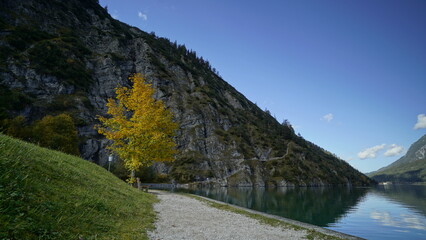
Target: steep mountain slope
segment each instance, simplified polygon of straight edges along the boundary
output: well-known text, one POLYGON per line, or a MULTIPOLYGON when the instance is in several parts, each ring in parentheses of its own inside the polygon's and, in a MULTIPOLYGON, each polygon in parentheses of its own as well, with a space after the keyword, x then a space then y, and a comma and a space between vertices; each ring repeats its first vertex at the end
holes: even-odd
POLYGON ((377 181, 382 182, 388 181, 399 182, 426 182, 426 135, 425 135, 411 145, 409 149, 405 155, 396 161, 389 165, 374 172, 367 174, 371 177, 377 181))
POLYGON ((114 97, 114 88, 119 85, 128 86, 128 75, 137 72, 142 73, 156 89, 156 98, 161 99, 171 108, 180 127, 177 137, 179 154, 172 166, 158 165, 155 169, 180 182, 187 182, 210 179, 223 185, 251 186, 256 185, 304 185, 349 184, 365 185, 371 183, 369 179, 346 163, 326 151, 296 135, 289 124, 280 124, 268 113, 260 109, 218 76, 209 63, 185 47, 114 20, 95 0, 25 0, 19 1, 3 0, 0 9, 0 72, 1 89, 5 94, 5 102, 12 103, 1 106, 4 116, 14 116, 22 114, 31 122, 47 114, 70 113, 76 121, 80 138, 81 157, 105 166, 108 153, 105 147, 109 142, 96 133, 93 127, 96 122, 96 115, 104 115, 106 111, 105 104, 107 99, 114 97))

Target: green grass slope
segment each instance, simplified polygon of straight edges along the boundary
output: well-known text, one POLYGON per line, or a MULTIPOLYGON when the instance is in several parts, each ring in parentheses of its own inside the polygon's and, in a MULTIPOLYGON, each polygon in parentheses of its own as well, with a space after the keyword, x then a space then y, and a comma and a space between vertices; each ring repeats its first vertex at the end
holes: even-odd
POLYGON ((372 173, 368 176, 379 182, 385 182, 389 181, 394 182, 407 183, 426 182, 426 159, 422 159, 402 164, 390 167, 383 170, 372 173))
POLYGON ((411 145, 406 154, 396 161, 391 164, 376 171, 366 174, 370 177, 379 182, 387 182, 387 181, 403 183, 413 183, 426 182, 426 159, 424 153, 426 145, 426 134, 411 145))
POLYGON ((42 148, 0 134, 0 239, 143 239, 147 239, 147 230, 153 227, 155 216, 152 205, 156 200, 155 196, 141 192, 131 187, 97 165, 73 156, 42 148))

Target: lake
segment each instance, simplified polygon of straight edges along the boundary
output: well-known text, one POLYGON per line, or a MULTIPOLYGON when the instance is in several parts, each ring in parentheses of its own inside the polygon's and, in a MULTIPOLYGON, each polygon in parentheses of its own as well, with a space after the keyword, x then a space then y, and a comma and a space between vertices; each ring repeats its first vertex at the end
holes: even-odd
POLYGON ((179 190, 210 198, 251 209, 308 223, 368 239, 426 239, 426 186, 400 185, 388 185, 369 188, 333 187, 301 188, 279 188, 275 189, 255 188, 208 188, 193 190, 179 190))

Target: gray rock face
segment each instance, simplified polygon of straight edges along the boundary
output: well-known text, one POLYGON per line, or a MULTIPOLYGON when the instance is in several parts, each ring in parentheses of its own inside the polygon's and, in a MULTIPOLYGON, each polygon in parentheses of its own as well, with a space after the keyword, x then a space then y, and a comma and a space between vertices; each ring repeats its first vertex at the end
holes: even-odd
MULTIPOLYGON (((58 99, 65 99, 72 102, 71 106, 65 106, 62 110, 72 112, 73 116, 81 120, 78 127, 78 131, 81 138, 80 147, 81 156, 100 165, 106 165, 109 153, 106 147, 109 143, 92 128, 97 123, 96 115, 105 115, 107 99, 115 97, 115 87, 120 86, 129 86, 128 76, 133 73, 141 73, 156 89, 155 98, 162 100, 172 111, 179 126, 176 138, 179 154, 175 163, 171 165, 155 164, 155 170, 177 176, 173 169, 186 166, 182 159, 192 158, 190 170, 186 172, 191 181, 208 179, 221 185, 244 186, 265 186, 270 179, 275 168, 262 163, 274 158, 281 158, 287 150, 287 146, 291 141, 300 146, 302 152, 312 148, 320 152, 318 147, 296 136, 290 125, 281 125, 272 117, 263 111, 215 74, 205 62, 181 46, 175 46, 167 40, 159 38, 114 20, 93 0, 48 1, 34 0, 5 0, 4 6, 8 11, 0 10, 0 15, 7 28, 14 29, 18 26, 23 26, 51 35, 45 39, 30 39, 24 48, 17 50, 9 39, 16 33, 13 31, 1 33, 0 46, 15 51, 19 56, 8 55, 3 60, 0 72, 0 83, 12 89, 18 89, 36 100, 13 115, 23 114, 31 121, 37 120, 47 114, 55 114, 51 106, 58 103, 58 99), (40 70, 32 54, 44 40, 62 47, 67 62, 82 62, 81 69, 90 73, 90 84, 78 82, 82 79, 68 78, 58 73, 40 70), (73 42, 63 36, 72 36, 73 42)), ((280 179, 277 186, 291 186, 301 183, 307 185, 302 181, 280 179)), ((343 164, 356 178, 363 176, 347 164, 343 164)), ((327 184, 327 180, 319 179, 315 184, 327 184)), ((334 159, 329 153, 323 157, 334 159)), ((67 67, 63 67, 62 71, 68 71, 67 67)), ((309 161, 316 162, 312 156, 309 161)), ((311 170, 300 167, 304 171, 311 170)), ((50 51, 46 48, 46 55, 50 51)))
POLYGON ((422 147, 418 150, 417 150, 415 154, 417 159, 418 160, 426 158, 426 145, 425 145, 422 147))

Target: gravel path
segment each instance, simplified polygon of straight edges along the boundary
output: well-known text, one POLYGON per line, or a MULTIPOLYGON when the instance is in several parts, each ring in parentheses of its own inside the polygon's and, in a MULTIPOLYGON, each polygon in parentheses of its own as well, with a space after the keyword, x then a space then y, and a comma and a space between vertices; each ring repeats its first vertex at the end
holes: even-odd
POLYGON ((150 240, 171 240, 184 239, 205 240, 244 239, 248 240, 251 239, 255 240, 266 239, 270 240, 277 239, 302 239, 306 236, 306 231, 298 231, 291 229, 287 229, 265 225, 254 219, 238 214, 214 208, 209 206, 202 202, 195 199, 177 194, 162 192, 157 192, 160 202, 154 205, 154 209, 158 214, 158 218, 155 224, 156 228, 155 232, 149 232, 150 240))

